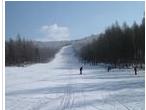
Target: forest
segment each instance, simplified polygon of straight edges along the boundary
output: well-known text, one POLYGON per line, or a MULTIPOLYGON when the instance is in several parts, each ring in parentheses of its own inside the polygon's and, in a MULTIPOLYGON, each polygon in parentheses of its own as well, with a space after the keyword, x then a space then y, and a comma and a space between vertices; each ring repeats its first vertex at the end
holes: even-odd
POLYGON ((27 64, 43 62, 47 62, 51 60, 57 52, 58 52, 59 48, 40 47, 33 42, 34 41, 24 39, 23 37, 22 39, 20 35, 16 35, 18 36, 14 39, 11 38, 5 41, 5 65, 8 66, 12 65, 23 66, 27 64))
MULTIPOLYGON (((144 64, 145 62, 145 18, 143 18, 141 24, 138 25, 135 21, 131 27, 130 27, 125 23, 121 26, 116 22, 111 26, 105 29, 105 32, 102 33, 98 35, 94 35, 94 40, 92 40, 92 42, 84 44, 83 46, 79 45, 81 49, 75 49, 76 54, 79 58, 81 62, 86 63, 96 64, 99 63, 108 63, 116 65, 119 64, 144 64)), ((5 41, 5 64, 8 65, 21 65, 33 63, 43 62, 47 62, 51 60, 55 55, 61 47, 57 48, 43 47, 36 45, 33 41, 24 39, 19 35, 18 34, 15 40, 11 38, 5 41)), ((74 42, 78 42, 76 41, 71 41, 74 42)), ((74 44, 77 45, 77 43, 74 44)))
POLYGON ((121 26, 116 22, 111 26, 107 28, 106 28, 105 32, 98 35, 97 34, 97 39, 95 39, 90 43, 87 44, 80 49, 81 50, 77 52, 78 57, 79 55, 80 60, 84 62, 85 63, 90 63, 94 64, 99 63, 108 63, 117 65, 118 64, 136 64, 136 63, 140 64, 144 64, 145 58, 145 18, 143 18, 141 24, 138 25, 135 21, 131 27, 130 27, 125 23, 121 26))

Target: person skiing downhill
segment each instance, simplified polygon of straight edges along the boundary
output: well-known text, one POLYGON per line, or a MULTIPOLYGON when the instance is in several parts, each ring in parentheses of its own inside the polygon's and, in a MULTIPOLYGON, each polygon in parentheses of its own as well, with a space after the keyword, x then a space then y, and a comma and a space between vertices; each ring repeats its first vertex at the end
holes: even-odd
POLYGON ((135 75, 137 75, 137 66, 135 64, 134 69, 135 75))
POLYGON ((80 75, 82 75, 82 73, 83 67, 81 65, 80 70, 80 75))
POLYGON ((107 71, 109 72, 111 70, 111 66, 108 66, 107 71))

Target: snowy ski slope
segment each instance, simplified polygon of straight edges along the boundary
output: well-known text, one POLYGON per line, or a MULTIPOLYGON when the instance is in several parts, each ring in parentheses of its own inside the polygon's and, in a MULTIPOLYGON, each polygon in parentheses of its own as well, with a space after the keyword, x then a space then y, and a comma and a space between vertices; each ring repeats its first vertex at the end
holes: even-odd
POLYGON ((84 66, 83 75, 79 75, 79 69, 81 65, 75 57, 73 51, 72 46, 66 46, 61 49, 56 56, 50 63, 40 64, 35 64, 30 66, 24 67, 6 67, 6 110, 144 110, 144 95, 145 97, 144 88, 144 71, 140 70, 137 76, 135 76, 132 69, 114 69, 109 72, 102 66, 96 66, 92 67, 88 65, 84 66))

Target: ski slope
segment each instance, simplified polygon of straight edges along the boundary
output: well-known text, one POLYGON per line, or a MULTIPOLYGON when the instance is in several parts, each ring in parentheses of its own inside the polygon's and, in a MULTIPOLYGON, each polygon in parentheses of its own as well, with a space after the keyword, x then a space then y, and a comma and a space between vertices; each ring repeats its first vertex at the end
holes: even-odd
POLYGON ((85 65, 83 69, 83 75, 79 75, 79 69, 81 65, 75 57, 73 51, 72 46, 66 46, 61 49, 56 55, 54 59, 49 63, 39 64, 35 64, 30 66, 22 67, 6 67, 5 73, 6 77, 6 110, 144 110, 144 98, 145 94, 144 87, 144 70, 139 70, 136 77, 132 69, 114 69, 109 72, 102 66, 94 66, 85 65))

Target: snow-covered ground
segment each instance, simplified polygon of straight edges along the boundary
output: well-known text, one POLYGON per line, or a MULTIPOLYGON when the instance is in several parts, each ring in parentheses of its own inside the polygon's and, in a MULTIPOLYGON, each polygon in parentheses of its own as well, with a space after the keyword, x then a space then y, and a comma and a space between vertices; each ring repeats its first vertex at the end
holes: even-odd
POLYGON ((78 61, 74 56, 72 46, 67 46, 62 48, 55 58, 52 62, 44 64, 35 64, 30 66, 24 67, 6 67, 6 110, 144 110, 144 98, 145 94, 144 87, 144 71, 140 70, 136 77, 132 69, 114 69, 109 72, 102 66, 96 66, 92 67, 88 65, 84 66, 83 75, 79 75, 79 69, 81 65, 78 61))

